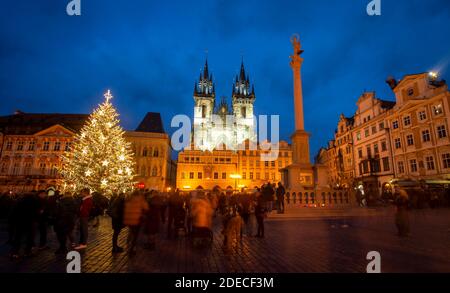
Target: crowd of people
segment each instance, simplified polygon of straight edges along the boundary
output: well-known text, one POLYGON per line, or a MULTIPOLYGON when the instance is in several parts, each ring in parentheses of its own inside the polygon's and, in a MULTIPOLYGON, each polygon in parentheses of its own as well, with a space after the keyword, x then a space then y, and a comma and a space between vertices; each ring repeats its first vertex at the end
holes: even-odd
POLYGON ((219 190, 207 191, 200 189, 188 192, 176 190, 169 192, 150 191, 137 189, 128 194, 115 194, 110 197, 85 189, 76 194, 68 192, 63 193, 43 190, 17 194, 10 192, 0 195, 0 214, 8 219, 8 243, 11 247, 11 259, 20 258, 20 251, 24 247, 24 257, 32 257, 36 251, 48 249, 48 234, 53 230, 60 246, 54 252, 58 254, 65 254, 71 250, 84 250, 88 245, 89 228, 99 226, 99 217, 106 214, 111 217, 112 235, 112 254, 120 253, 126 250, 118 244, 119 235, 124 228, 128 227, 127 249, 130 256, 135 255, 139 237, 143 236, 144 248, 152 250, 157 246, 158 234, 166 233, 167 238, 174 239, 183 235, 191 238, 194 246, 209 245, 213 239, 213 222, 216 217, 221 224, 224 248, 229 250, 241 237, 264 237, 264 220, 275 208, 278 213, 284 213, 284 200, 285 190, 281 183, 276 185, 269 182, 258 188, 238 192, 231 190, 223 191, 219 190))

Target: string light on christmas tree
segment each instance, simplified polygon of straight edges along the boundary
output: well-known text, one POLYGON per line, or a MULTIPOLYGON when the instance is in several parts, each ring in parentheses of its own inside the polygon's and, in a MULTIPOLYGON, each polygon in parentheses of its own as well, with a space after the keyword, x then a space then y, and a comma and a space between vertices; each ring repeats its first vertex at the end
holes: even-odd
POLYGON ((134 185, 134 168, 135 164, 130 144, 124 139, 124 132, 119 123, 118 114, 113 106, 110 102, 113 97, 109 89, 104 95, 105 100, 89 117, 82 129, 79 135, 76 136, 70 152, 66 152, 63 156, 63 166, 60 171, 67 185, 72 186, 75 191, 87 188, 105 195, 109 196, 114 193, 132 190, 134 185))

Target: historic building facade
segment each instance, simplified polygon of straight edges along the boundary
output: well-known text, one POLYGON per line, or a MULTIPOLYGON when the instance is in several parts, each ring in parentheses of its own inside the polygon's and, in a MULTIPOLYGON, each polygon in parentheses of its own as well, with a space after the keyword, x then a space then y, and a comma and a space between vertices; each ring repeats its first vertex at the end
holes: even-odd
POLYGON ((397 84, 393 83, 391 86, 396 97, 396 105, 388 119, 392 144, 392 155, 396 177, 400 178, 423 179, 450 179, 450 147, 449 130, 450 108, 450 93, 445 82, 439 81, 432 75, 423 72, 423 74, 407 75, 397 84))
POLYGON ((187 190, 199 188, 211 190, 215 188, 226 189, 230 189, 253 188, 258 187, 267 182, 276 183, 281 181, 281 169, 292 163, 292 151, 290 145, 284 141, 280 141, 279 146, 279 154, 277 160, 269 161, 262 161, 261 156, 262 150, 252 150, 247 147, 237 151, 229 150, 215 150, 211 151, 193 150, 185 150, 179 153, 177 167, 177 185, 179 189, 187 190))
POLYGON ((250 84, 250 80, 245 70, 243 62, 232 86, 231 101, 231 107, 227 103, 226 98, 222 98, 220 103, 216 104, 216 94, 212 75, 209 71, 208 62, 206 61, 204 68, 194 86, 194 123, 191 135, 191 146, 178 153, 177 172, 177 187, 183 190, 189 190, 199 188, 211 190, 215 188, 228 189, 253 188, 267 182, 277 182, 281 180, 281 169, 292 163, 292 152, 289 144, 283 141, 279 142, 278 159, 271 161, 261 160, 261 156, 264 152, 259 147, 255 130, 254 109, 255 95, 254 86, 250 84))
POLYGON ((330 142, 328 148, 321 150, 320 155, 329 172, 329 185, 337 187, 341 163, 345 163, 341 145, 345 144, 352 149, 348 152, 353 153, 353 171, 354 177, 353 184, 348 184, 350 189, 357 188, 363 192, 371 194, 375 197, 381 195, 384 186, 394 179, 413 179, 417 180, 444 179, 450 179, 450 143, 448 135, 450 112, 450 95, 447 84, 442 80, 438 80, 437 75, 433 73, 409 74, 399 81, 390 78, 386 81, 395 94, 395 101, 386 101, 376 98, 374 92, 366 92, 358 99, 356 111, 351 122, 342 123, 347 119, 341 115, 335 135, 335 139, 330 142), (346 142, 339 133, 350 133, 351 140, 346 142), (345 123, 347 128, 342 128, 345 123))
MULTIPOLYGON (((0 117, 0 131, 3 142, 0 152, 0 192, 9 191, 19 192, 42 189, 53 187, 57 189, 62 188, 62 181, 58 171, 61 166, 61 155, 66 151, 70 151, 70 147, 76 133, 80 131, 84 123, 88 119, 88 115, 80 114, 31 114, 18 111, 13 115, 0 117)), ((126 137, 133 145, 136 154, 138 181, 144 183, 146 188, 163 189, 170 186, 175 186, 175 165, 170 159, 171 148, 169 138, 164 132, 159 114, 149 113, 135 131, 126 131, 126 137), (145 147, 149 148, 147 153, 143 152, 145 147)))

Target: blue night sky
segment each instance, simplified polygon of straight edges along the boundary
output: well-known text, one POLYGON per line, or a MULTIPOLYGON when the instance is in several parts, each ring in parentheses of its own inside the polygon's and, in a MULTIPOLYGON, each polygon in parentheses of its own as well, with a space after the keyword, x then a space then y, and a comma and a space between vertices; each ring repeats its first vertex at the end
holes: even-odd
POLYGON ((292 73, 288 63, 292 49, 289 40, 292 33, 299 33, 305 53, 302 72, 306 130, 311 131, 311 151, 312 155, 332 137, 340 114, 353 115, 357 98, 365 90, 375 90, 379 98, 390 100, 395 99, 384 81, 389 74, 401 79, 402 75, 439 69, 444 79, 449 79, 450 45, 450 0, 382 0, 382 17, 368 17, 366 7, 370 0, 336 0, 218 1, 82 0, 82 16, 68 17, 64 11, 69 0, 2 0, 0 7, 0 115, 7 115, 19 109, 25 112, 56 113, 89 113, 102 99, 102 93, 109 87, 115 96, 113 102, 120 112, 123 125, 126 129, 134 129, 148 111, 161 112, 166 130, 171 134, 170 119, 177 114, 193 115, 193 85, 205 60, 205 49, 216 84, 216 95, 230 97, 233 80, 239 69, 242 55, 251 80, 255 85, 257 114, 280 114, 280 137, 287 140, 294 129, 292 86, 292 73))

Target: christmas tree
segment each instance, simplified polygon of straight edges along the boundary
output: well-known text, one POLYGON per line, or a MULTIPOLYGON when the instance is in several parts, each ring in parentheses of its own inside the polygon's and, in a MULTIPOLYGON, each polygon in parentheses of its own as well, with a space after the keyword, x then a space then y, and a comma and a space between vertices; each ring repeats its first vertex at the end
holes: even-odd
POLYGON ((63 163, 61 173, 65 181, 65 185, 71 187, 75 192, 87 187, 93 191, 99 192, 107 196, 119 192, 126 192, 133 189, 134 167, 135 163, 133 157, 130 145, 124 138, 124 131, 119 124, 118 114, 110 101, 113 97, 109 90, 104 94, 105 100, 89 117, 88 120, 81 130, 76 136, 70 151, 65 154, 62 158, 63 163))

